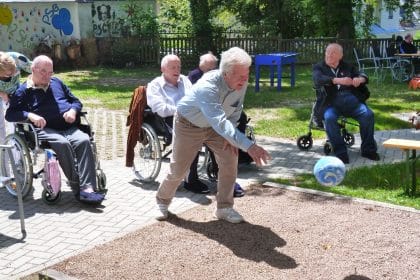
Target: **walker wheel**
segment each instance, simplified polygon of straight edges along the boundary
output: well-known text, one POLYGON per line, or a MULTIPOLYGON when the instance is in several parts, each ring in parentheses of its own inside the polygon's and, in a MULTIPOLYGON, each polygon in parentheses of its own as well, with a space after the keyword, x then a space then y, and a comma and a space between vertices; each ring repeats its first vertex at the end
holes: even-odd
POLYGON ((306 151, 312 148, 313 144, 313 140, 311 136, 305 135, 301 136, 297 139, 297 145, 300 150, 306 151))
POLYGON ((42 193, 42 199, 46 204, 51 205, 58 203, 61 199, 61 191, 58 192, 57 195, 53 196, 52 195, 51 193, 44 189, 42 193))
POLYGON ((346 132, 344 133, 343 134, 343 139, 346 145, 349 147, 353 146, 355 142, 355 136, 351 133, 346 132))
POLYGON ((324 154, 327 155, 331 154, 333 152, 333 148, 330 142, 328 140, 324 145, 324 154))

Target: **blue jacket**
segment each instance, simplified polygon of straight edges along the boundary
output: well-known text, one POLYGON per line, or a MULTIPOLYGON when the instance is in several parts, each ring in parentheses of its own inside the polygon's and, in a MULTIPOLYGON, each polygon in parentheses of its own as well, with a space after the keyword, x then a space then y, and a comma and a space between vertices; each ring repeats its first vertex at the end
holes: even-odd
POLYGON ((6 113, 6 120, 10 122, 16 122, 28 120, 28 114, 33 113, 43 117, 46 121, 46 127, 58 130, 65 130, 76 124, 70 124, 64 121, 63 114, 73 108, 79 114, 82 108, 82 103, 73 95, 68 87, 59 79, 55 77, 52 77, 49 86, 46 91, 40 88, 27 88, 27 81, 21 85, 16 92, 10 99, 10 105, 6 113))

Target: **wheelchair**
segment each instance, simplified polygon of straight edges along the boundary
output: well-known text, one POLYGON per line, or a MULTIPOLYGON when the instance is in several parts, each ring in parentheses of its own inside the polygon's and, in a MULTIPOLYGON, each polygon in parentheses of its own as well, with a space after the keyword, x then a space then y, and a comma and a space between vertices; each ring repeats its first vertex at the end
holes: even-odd
MULTIPOLYGON (((312 108, 311 114, 308 127, 308 132, 304 135, 298 137, 297 141, 297 145, 299 149, 303 151, 307 151, 312 148, 313 144, 312 130, 316 130, 325 131, 324 126, 322 122, 319 110, 322 105, 320 102, 325 95, 325 88, 315 89, 317 96, 317 101, 313 103, 312 108)), ((355 143, 355 138, 354 134, 348 131, 346 127, 347 124, 355 126, 358 126, 358 124, 349 121, 344 117, 340 117, 338 121, 340 128, 341 135, 347 147, 352 147, 355 143)), ((333 148, 331 144, 328 139, 324 142, 323 150, 325 155, 329 155, 333 152, 333 148)))
MULTIPOLYGON (((167 160, 172 151, 171 147, 172 139, 171 129, 165 121, 166 120, 155 113, 153 113, 150 107, 146 106, 143 116, 143 122, 140 133, 139 139, 134 151, 135 156, 134 157, 133 171, 137 179, 142 182, 154 182, 160 172, 162 161, 167 160)), ((209 158, 209 153, 207 148, 203 147, 199 152, 199 160, 197 170, 199 173, 203 169, 209 158)))
MULTIPOLYGON (((14 132, 6 136, 5 144, 12 146, 12 151, 18 176, 19 176, 22 187, 21 189, 22 197, 28 195, 33 187, 33 179, 41 178, 44 189, 42 193, 42 200, 47 204, 54 204, 61 200, 61 191, 55 193, 47 179, 49 175, 45 169, 46 163, 51 152, 48 141, 39 141, 35 128, 31 123, 25 122, 14 123, 14 132), (43 153, 44 157, 41 156, 43 153)), ((106 176, 100 166, 100 162, 97 155, 96 143, 94 139, 94 134, 88 121, 86 116, 87 112, 82 112, 78 121, 79 129, 88 134, 95 159, 95 166, 97 181, 97 187, 99 192, 106 193, 106 176)), ((4 178, 9 178, 5 184, 7 191, 13 196, 17 197, 16 178, 10 178, 12 168, 8 159, 7 151, 4 149, 0 149, 0 162, 5 164, 0 165, 0 176, 4 178)))

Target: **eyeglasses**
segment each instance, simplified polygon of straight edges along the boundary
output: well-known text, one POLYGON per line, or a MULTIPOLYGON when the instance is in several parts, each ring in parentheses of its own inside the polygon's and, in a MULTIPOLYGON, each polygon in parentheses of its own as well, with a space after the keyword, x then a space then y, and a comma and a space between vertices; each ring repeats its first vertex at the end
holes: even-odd
POLYGON ((42 75, 46 75, 50 76, 54 74, 54 72, 52 71, 48 71, 44 69, 35 68, 38 70, 39 70, 39 71, 42 75))

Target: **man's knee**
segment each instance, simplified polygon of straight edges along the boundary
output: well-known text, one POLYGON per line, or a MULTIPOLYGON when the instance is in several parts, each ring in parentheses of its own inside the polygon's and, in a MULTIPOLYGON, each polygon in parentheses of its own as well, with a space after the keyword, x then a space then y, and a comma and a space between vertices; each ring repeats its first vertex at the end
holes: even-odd
POLYGON ((324 122, 327 124, 332 123, 336 123, 338 120, 338 115, 333 112, 334 111, 328 110, 324 113, 324 122))

